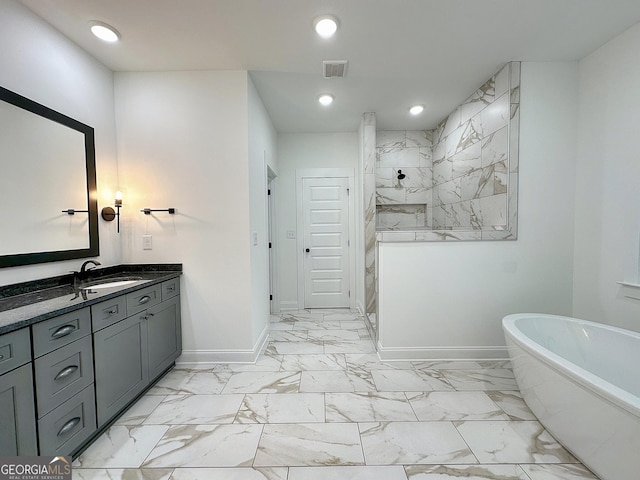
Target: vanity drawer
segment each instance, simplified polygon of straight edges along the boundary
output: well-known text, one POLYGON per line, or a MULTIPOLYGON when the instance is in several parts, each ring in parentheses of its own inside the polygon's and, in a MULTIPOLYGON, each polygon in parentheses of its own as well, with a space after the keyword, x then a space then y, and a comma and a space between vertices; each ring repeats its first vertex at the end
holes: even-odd
POLYGON ((127 317, 127 303, 125 295, 96 304, 91 307, 92 327, 92 331, 95 332, 101 329, 109 326, 127 317))
POLYGON ((161 284, 157 284, 131 293, 126 295, 127 309, 128 316, 133 315, 161 302, 161 292, 162 288, 161 284))
POLYGON ((94 382, 92 345, 91 336, 87 336, 79 340, 35 360, 36 395, 38 410, 38 417, 40 418, 94 382))
POLYGON ((6 334, 0 336, 0 375, 14 369, 31 361, 31 345, 29 327, 6 334))
POLYGON ((93 386, 89 386, 42 418, 38 421, 40 454, 45 456, 54 455, 69 455, 96 431, 95 399, 93 386))
POLYGON ((91 333, 90 309, 87 307, 45 321, 37 324, 33 325, 33 337, 34 355, 36 358, 70 343, 91 333))
POLYGON ((175 278, 170 280, 166 281, 161 284, 162 288, 162 300, 164 301, 168 299, 176 296, 180 294, 180 278, 175 278))

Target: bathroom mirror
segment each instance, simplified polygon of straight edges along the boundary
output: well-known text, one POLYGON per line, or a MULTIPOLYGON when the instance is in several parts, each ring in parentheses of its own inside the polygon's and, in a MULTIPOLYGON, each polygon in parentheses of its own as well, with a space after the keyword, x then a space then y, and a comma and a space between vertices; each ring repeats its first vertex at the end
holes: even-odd
POLYGON ((93 128, 0 86, 0 205, 0 223, 2 230, 0 237, 0 268, 97 256, 99 252, 94 133, 93 128))

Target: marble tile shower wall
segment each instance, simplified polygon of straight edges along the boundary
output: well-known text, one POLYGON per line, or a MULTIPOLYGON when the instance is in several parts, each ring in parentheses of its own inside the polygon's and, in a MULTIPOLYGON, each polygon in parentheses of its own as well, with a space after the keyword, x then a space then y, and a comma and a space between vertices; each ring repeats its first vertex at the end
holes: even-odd
POLYGON ((517 188, 518 170, 520 62, 510 62, 494 75, 432 131, 377 131, 376 192, 378 241, 499 240, 517 238, 517 188), (407 176, 398 180, 398 170, 407 176))
POLYGON ((511 109, 509 71, 511 64, 507 64, 440 124, 433 133, 433 155, 432 224, 434 229, 505 229, 507 224, 507 191, 509 167, 509 124, 511 109))
POLYGON ((364 218, 365 248, 365 310, 370 321, 375 318, 376 306, 376 265, 375 261, 376 253, 376 179, 375 175, 376 165, 376 114, 371 112, 363 114, 362 121, 362 168, 364 180, 364 218))
POLYGON ((376 184, 377 226, 383 229, 410 229, 431 228, 430 216, 427 212, 432 202, 432 155, 433 131, 378 131, 376 137, 376 168, 375 172, 376 184), (401 172, 404 178, 398 178, 401 172))

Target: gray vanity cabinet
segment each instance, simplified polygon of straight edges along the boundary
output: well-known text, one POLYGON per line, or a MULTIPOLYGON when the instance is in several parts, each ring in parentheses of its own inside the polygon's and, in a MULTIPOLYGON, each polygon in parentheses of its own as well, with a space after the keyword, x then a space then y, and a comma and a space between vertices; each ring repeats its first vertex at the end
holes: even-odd
POLYGON ((37 443, 31 355, 30 333, 28 327, 0 336, 0 454, 7 456, 12 455, 32 456, 37 455, 37 443))
POLYGON ((94 344, 97 416, 99 428, 113 417, 141 392, 145 389, 148 383, 147 332, 145 315, 137 314, 94 333, 94 344))
MULTIPOLYGON (((114 313, 109 321, 104 319, 97 322, 94 314, 94 343, 97 415, 99 427, 103 426, 118 414, 162 373, 171 366, 181 352, 181 318, 180 313, 179 278, 144 288, 126 295, 123 301, 118 302, 118 313, 114 313), (113 322, 113 319, 122 314, 125 309, 128 316, 123 320, 113 322), (99 327, 106 324, 110 326, 95 331, 99 327)), ((103 312, 116 312, 115 308, 98 304, 91 308, 103 312)), ((117 298, 110 301, 115 305, 117 298)))
POLYGON ((34 323, 30 326, 0 335, 0 456, 73 455, 79 452, 100 429, 104 429, 162 374, 169 369, 181 353, 181 319, 179 277, 112 297, 97 303, 34 323))
POLYGON ((148 348, 149 370, 149 380, 153 380, 167 369, 178 357, 181 353, 181 322, 180 297, 176 296, 168 300, 164 301, 158 305, 147 310, 148 348))

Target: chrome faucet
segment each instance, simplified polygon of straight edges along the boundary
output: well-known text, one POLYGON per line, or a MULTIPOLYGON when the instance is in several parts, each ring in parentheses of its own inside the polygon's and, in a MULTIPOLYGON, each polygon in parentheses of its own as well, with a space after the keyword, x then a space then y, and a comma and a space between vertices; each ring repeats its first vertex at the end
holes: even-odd
POLYGON ((85 273, 85 272, 94 268, 100 265, 101 265, 101 263, 97 261, 92 260, 88 260, 83 263, 80 270, 80 274, 85 273), (87 264, 88 265, 93 263, 94 267, 91 267, 87 268, 87 264))

